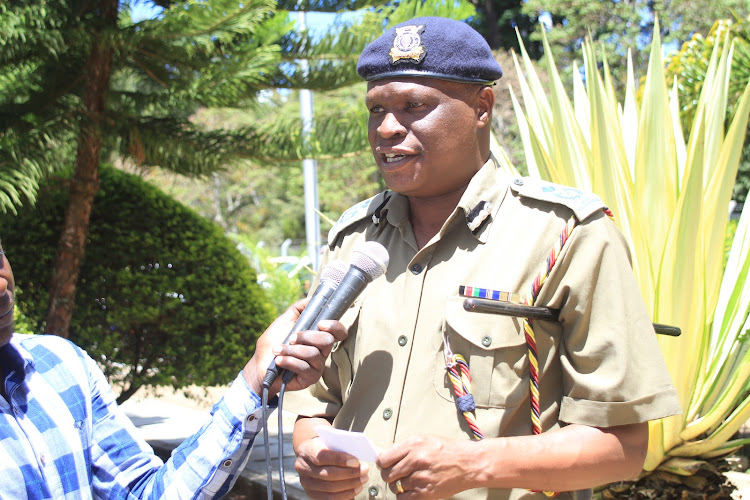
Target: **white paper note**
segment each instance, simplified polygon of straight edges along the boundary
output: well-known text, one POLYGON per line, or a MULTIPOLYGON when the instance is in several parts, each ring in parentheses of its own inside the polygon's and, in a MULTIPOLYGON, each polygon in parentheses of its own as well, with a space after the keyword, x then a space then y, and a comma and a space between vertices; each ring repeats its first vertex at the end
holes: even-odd
POLYGON ((342 430, 326 426, 319 426, 316 429, 320 437, 328 448, 333 450, 350 454, 362 461, 369 462, 375 462, 378 453, 370 439, 363 433, 342 430))

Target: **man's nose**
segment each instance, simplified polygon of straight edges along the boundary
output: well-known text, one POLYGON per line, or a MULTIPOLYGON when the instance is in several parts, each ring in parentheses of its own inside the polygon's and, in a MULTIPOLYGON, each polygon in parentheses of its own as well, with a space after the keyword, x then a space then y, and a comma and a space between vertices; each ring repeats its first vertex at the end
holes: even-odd
POLYGON ((388 112, 384 117, 378 128, 378 134, 384 138, 388 138, 399 135, 406 135, 406 128, 397 118, 394 113, 388 112))

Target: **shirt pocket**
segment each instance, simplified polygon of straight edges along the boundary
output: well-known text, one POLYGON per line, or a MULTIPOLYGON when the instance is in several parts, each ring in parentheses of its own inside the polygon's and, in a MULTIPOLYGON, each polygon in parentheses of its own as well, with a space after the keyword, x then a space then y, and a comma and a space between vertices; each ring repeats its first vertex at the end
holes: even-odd
MULTIPOLYGON (((444 318, 444 334, 453 353, 462 355, 469 365, 472 394, 478 408, 512 408, 518 406, 524 399, 528 393, 529 378, 528 351, 523 330, 523 319, 519 318, 480 312, 468 312, 463 307, 464 297, 452 297, 447 300, 444 318)), ((452 385, 445 370, 444 346, 437 353, 437 366, 434 387, 443 398, 455 400, 452 385)))

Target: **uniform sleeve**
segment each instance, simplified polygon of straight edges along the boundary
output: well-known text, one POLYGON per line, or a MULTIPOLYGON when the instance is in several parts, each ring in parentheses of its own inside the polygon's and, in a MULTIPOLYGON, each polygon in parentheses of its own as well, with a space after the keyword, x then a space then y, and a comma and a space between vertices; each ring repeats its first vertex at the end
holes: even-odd
POLYGON ((195 434, 180 445, 165 464, 152 451, 150 446, 139 437, 133 424, 117 405, 111 388, 95 363, 87 357, 92 403, 91 457, 94 494, 96 498, 144 499, 149 498, 218 498, 229 491, 248 460, 251 446, 261 427, 260 400, 249 388, 240 373, 220 402, 212 408, 210 420, 195 434))
POLYGON ((564 422, 604 427, 643 422, 680 413, 680 403, 664 361, 651 321, 632 271, 627 245, 621 233, 608 218, 601 216, 577 227, 550 277, 556 294, 552 301, 561 304, 560 320, 564 329, 560 348, 563 379, 563 394, 559 418, 564 422))
POLYGON ((342 402, 339 381, 339 371, 333 358, 328 358, 323 375, 319 381, 304 390, 285 394, 284 409, 304 417, 335 417, 341 408, 342 402))

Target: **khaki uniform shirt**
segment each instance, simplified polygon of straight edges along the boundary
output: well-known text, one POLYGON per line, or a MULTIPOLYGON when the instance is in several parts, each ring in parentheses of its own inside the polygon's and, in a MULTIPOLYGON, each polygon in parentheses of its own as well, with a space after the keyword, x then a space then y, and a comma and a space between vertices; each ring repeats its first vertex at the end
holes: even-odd
MULTIPOLYGON (((439 233, 419 251, 410 226, 407 198, 392 192, 382 193, 346 211, 330 233, 328 259, 350 260, 352 253, 363 241, 374 240, 388 248, 390 261, 386 274, 374 280, 341 319, 349 329, 349 337, 334 349, 322 379, 306 391, 287 394, 285 409, 304 415, 333 417, 336 428, 365 432, 377 447, 385 448, 413 434, 435 434, 458 439, 472 440, 472 433, 456 405, 450 381, 446 375, 443 336, 447 338, 454 353, 462 354, 469 364, 478 425, 486 438, 531 434, 528 354, 521 318, 465 311, 458 291, 461 284, 527 295, 572 213, 582 221, 567 241, 535 304, 560 309, 559 322, 534 321, 538 354, 541 419, 544 432, 571 423, 602 427, 642 422, 679 413, 680 407, 631 269, 627 245, 613 222, 603 213, 600 199, 573 189, 536 180, 508 178, 490 159, 471 181, 460 202, 439 233)), ((545 498, 543 494, 522 490, 473 489, 460 493, 453 498, 492 499, 545 498)), ((357 498, 395 498, 373 466, 369 482, 357 498)), ((562 493, 558 498, 587 498, 591 492, 562 493)))

